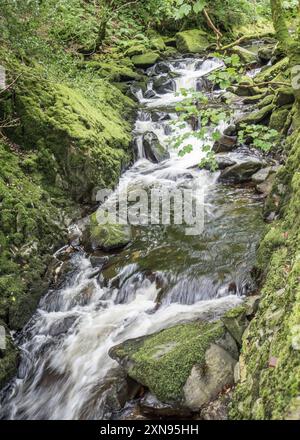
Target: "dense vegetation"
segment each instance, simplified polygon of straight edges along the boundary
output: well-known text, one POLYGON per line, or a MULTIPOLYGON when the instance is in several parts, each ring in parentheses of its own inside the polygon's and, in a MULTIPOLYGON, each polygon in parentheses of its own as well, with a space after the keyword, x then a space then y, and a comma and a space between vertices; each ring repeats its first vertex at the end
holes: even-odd
MULTIPOLYGON (((226 49, 234 41, 249 35, 269 35, 274 26, 279 45, 276 49, 279 63, 262 73, 257 83, 245 84, 253 89, 252 95, 259 96, 271 110, 274 126, 246 123, 240 127, 239 142, 250 137, 254 146, 269 152, 279 139, 278 133, 288 139, 282 156, 288 159, 277 176, 266 206, 266 217, 273 212, 276 219, 260 246, 257 268, 262 287, 262 302, 257 315, 252 321, 243 342, 241 361, 243 367, 242 380, 234 394, 231 416, 237 418, 293 418, 299 415, 300 364, 298 344, 300 319, 299 308, 299 267, 300 146, 299 129, 300 95, 299 88, 292 90, 289 84, 299 79, 300 49, 298 21, 299 16, 298 1, 262 0, 38 0, 2 0, 0 15, 0 63, 6 71, 6 86, 0 90, 0 322, 9 330, 20 330, 34 311, 41 295, 50 284, 55 266, 51 257, 54 251, 67 241, 67 226, 95 204, 94 188, 115 187, 122 171, 132 162, 131 129, 136 104, 127 84, 133 80, 143 84, 145 75, 139 68, 176 53, 174 35, 190 29, 203 32, 213 51, 225 60, 225 71, 211 75, 210 80, 225 89, 242 82, 244 60, 226 49), (292 99, 285 109, 274 105, 279 92, 266 84, 273 81, 289 85, 283 88, 292 99), (270 355, 278 359, 276 368, 266 368, 270 355), (274 315, 279 308, 282 315, 274 315)), ((0 387, 14 373, 18 355, 8 336, 8 348, 0 357, 0 387)), ((225 115, 206 112, 207 124, 216 122, 225 115)), ((214 167, 214 157, 208 157, 207 161, 214 167)))

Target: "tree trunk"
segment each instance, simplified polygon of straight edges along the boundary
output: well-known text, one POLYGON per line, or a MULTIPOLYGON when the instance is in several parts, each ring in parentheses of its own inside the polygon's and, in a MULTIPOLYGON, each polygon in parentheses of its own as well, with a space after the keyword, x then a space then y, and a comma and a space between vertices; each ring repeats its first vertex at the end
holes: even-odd
POLYGON ((272 16, 274 26, 277 38, 284 50, 287 50, 288 46, 290 43, 291 37, 290 37, 288 29, 284 16, 281 0, 271 0, 271 4, 272 16))

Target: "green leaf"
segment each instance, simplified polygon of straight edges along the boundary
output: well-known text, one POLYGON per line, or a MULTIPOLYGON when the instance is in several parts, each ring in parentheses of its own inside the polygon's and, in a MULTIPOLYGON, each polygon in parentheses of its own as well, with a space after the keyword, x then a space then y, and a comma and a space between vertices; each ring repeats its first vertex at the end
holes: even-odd
POLYGON ((206 0, 197 0, 195 4, 193 5, 193 9, 196 14, 202 12, 202 11, 206 5, 206 0))

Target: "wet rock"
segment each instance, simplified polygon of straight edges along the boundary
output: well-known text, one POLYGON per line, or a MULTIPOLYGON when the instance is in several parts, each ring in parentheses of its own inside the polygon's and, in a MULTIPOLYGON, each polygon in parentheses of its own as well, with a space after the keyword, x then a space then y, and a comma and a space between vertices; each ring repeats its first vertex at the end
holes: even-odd
MULTIPOLYGON (((223 170, 227 168, 236 164, 236 161, 228 157, 227 155, 217 154, 215 157, 215 159, 218 165, 218 169, 221 170, 223 170)), ((210 165, 208 164, 204 166, 205 169, 210 170, 210 165)))
POLYGON ((143 68, 147 68, 152 66, 159 60, 160 56, 158 53, 154 52, 147 52, 142 54, 133 56, 131 59, 133 63, 136 67, 143 68))
POLYGON ((144 94, 144 98, 147 99, 151 99, 155 97, 156 95, 155 91, 151 89, 148 89, 144 94))
POLYGON ((285 105, 292 104, 295 102, 295 96, 292 88, 284 87, 282 87, 278 89, 275 97, 274 103, 277 107, 281 107, 285 105))
POLYGON ((264 162, 258 158, 252 157, 246 157, 243 161, 236 164, 226 169, 221 173, 220 177, 220 181, 227 181, 235 183, 241 183, 249 181, 254 174, 264 166, 264 162))
POLYGON ((242 76, 240 80, 239 81, 237 88, 235 90, 235 94, 242 97, 253 96, 255 96, 257 93, 256 87, 253 81, 250 77, 246 76, 242 76))
POLYGON ((153 68, 153 73, 156 75, 166 74, 170 73, 171 70, 169 64, 165 62, 158 62, 153 68))
POLYGON ((10 335, 9 330, 4 322, 0 319, 0 336, 1 340, 0 351, 0 390, 4 385, 8 381, 16 374, 19 361, 19 352, 12 339, 10 335))
POLYGON ((178 406, 173 406, 173 405, 160 402, 154 395, 148 392, 140 401, 140 407, 141 413, 147 416, 153 417, 168 417, 185 418, 191 416, 191 412, 185 408, 181 408, 178 406))
POLYGON ((60 320, 53 323, 50 328, 49 333, 49 335, 54 337, 68 332, 68 331, 73 325, 78 318, 78 316, 74 315, 76 316, 67 316, 60 320))
POLYGON ((144 134, 143 139, 143 143, 145 155, 147 159, 155 163, 158 163, 163 161, 169 158, 170 156, 168 152, 160 143, 155 133, 151 132, 148 132, 144 134))
POLYGON ((274 51, 274 45, 267 45, 269 46, 264 46, 259 49, 258 52, 258 57, 260 61, 264 64, 266 64, 272 59, 274 51))
POLYGON ((131 377, 148 388, 151 392, 160 402, 182 408, 187 408, 192 411, 200 409, 203 405, 216 398, 225 386, 232 385, 234 380, 234 367, 237 361, 238 352, 236 344, 221 321, 206 323, 198 321, 192 323, 181 324, 151 335, 126 341, 110 350, 109 355, 121 365, 131 377))
POLYGON ((209 45, 209 42, 207 38, 207 34, 205 32, 198 29, 189 30, 180 32, 176 34, 176 45, 179 52, 186 53, 199 53, 205 51, 209 45))
POLYGON ((254 295, 247 297, 246 300, 245 299, 244 304, 246 311, 246 316, 249 317, 253 317, 253 315, 255 315, 258 309, 261 297, 258 295, 254 295))
POLYGON ((124 247, 131 241, 132 237, 131 233, 131 229, 129 225, 124 225, 116 223, 107 215, 106 223, 104 224, 99 223, 97 219, 97 212, 90 216, 90 225, 86 234, 84 234, 84 246, 88 249, 97 250, 95 249, 100 249, 108 251, 124 247))
POLYGON ((174 81, 175 80, 169 79, 169 78, 165 76, 162 76, 154 80, 153 85, 153 89, 159 94, 163 94, 173 92, 176 90, 176 85, 174 81))
POLYGON ((196 84, 196 90, 199 91, 203 91, 208 92, 212 90, 213 88, 213 84, 207 77, 203 77, 199 79, 196 84))
POLYGON ((224 134, 223 134, 221 138, 217 141, 214 143, 213 150, 216 153, 220 153, 229 152, 233 150, 237 145, 237 137, 235 136, 228 136, 224 134))
POLYGON ((236 136, 237 134, 237 127, 234 125, 230 125, 225 129, 223 134, 226 136, 236 136))
POLYGON ((108 261, 110 259, 106 256, 92 256, 91 255, 90 260, 92 267, 102 268, 108 261))

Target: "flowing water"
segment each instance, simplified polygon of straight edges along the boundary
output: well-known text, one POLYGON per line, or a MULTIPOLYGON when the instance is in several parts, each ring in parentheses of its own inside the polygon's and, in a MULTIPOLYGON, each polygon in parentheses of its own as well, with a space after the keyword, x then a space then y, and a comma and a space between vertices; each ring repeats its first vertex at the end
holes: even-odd
MULTIPOLYGON (((188 187, 192 184, 205 190, 205 229, 200 236, 186 236, 184 225, 167 225, 135 226, 133 230, 134 240, 121 251, 108 254, 108 261, 102 269, 93 266, 89 256, 82 251, 76 252, 71 259, 71 270, 59 288, 49 291, 41 301, 38 310, 24 329, 16 338, 21 351, 21 360, 17 375, 2 392, 2 418, 17 419, 109 419, 122 407, 117 395, 125 382, 120 368, 108 355, 109 348, 125 340, 152 333, 172 325, 194 319, 215 319, 240 302, 244 296, 254 288, 250 273, 254 262, 256 246, 262 231, 261 202, 254 194, 251 188, 229 186, 218 183, 218 173, 201 170, 196 166, 204 154, 202 150, 204 142, 190 135, 184 143, 193 145, 193 152, 180 158, 177 151, 170 149, 170 136, 177 136, 192 131, 188 123, 177 125, 178 117, 175 107, 182 98, 178 92, 183 88, 203 91, 220 106, 220 91, 212 92, 206 89, 205 75, 221 66, 220 60, 183 59, 170 61, 162 74, 160 64, 148 70, 149 80, 147 91, 134 89, 141 104, 135 128, 136 163, 121 177, 119 189, 153 188, 157 185, 172 189, 188 187), (169 148, 170 158, 157 165, 146 160, 143 137, 148 132, 154 133, 162 145, 169 148), (157 88, 157 84, 165 83, 162 90, 157 88)), ((238 161, 245 153, 233 153, 238 161)), ((224 129, 226 124, 220 124, 219 129, 224 129)), ((212 143, 211 139, 206 139, 205 144, 212 143)))

